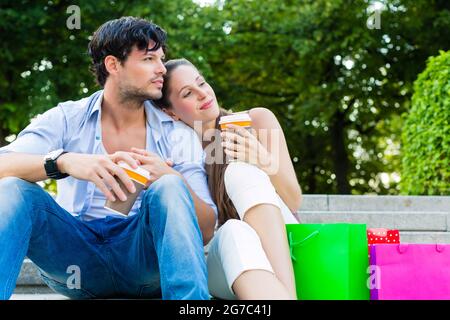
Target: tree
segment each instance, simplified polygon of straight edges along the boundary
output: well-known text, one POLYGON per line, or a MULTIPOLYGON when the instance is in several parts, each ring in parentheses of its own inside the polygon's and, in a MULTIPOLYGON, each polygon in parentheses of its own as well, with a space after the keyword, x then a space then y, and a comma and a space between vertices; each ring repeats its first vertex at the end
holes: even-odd
POLYGON ((204 53, 213 73, 213 82, 224 106, 240 110, 255 106, 265 106, 272 110, 280 120, 285 131, 298 176, 307 193, 397 193, 396 188, 376 184, 380 173, 398 171, 400 161, 398 151, 402 112, 409 105, 412 83, 429 56, 449 47, 450 14, 447 1, 386 1, 380 11, 381 29, 368 29, 367 24, 371 5, 365 1, 336 0, 296 1, 258 1, 230 0, 213 14, 221 17, 213 27, 216 33, 222 30, 223 34, 212 46, 222 49, 204 53))
POLYGON ((442 52, 438 57, 431 57, 428 61, 427 68, 419 76, 414 85, 414 92, 411 109, 408 113, 405 113, 406 119, 402 137, 403 146, 402 163, 402 193, 409 194, 434 195, 450 195, 450 71, 450 52, 442 52))
MULTIPOLYGON (((101 1, 95 2, 84 0, 77 3, 80 10, 80 29, 70 29, 67 23, 72 13, 68 9, 74 1, 23 1, 1 0, 0 5, 0 58, 2 62, 0 66, 0 146, 5 145, 7 136, 16 134, 27 125, 32 117, 54 106, 61 101, 78 99, 98 89, 88 69, 90 62, 87 52, 87 46, 91 35, 99 26, 108 20, 130 15, 146 17, 160 23, 163 27, 167 26, 172 30, 180 27, 185 35, 191 31, 179 17, 183 15, 188 18, 200 8, 190 0, 174 1, 155 0, 150 2, 142 0, 126 1, 101 1)), ((182 44, 185 38, 175 39, 182 44)), ((174 48, 178 46, 172 41, 174 48)), ((196 29, 191 34, 196 35, 196 29)))
POLYGON ((367 1, 333 0, 302 1, 298 0, 268 0, 262 1, 240 0, 218 1, 215 6, 200 7, 190 0, 78 1, 81 17, 81 29, 68 29, 66 23, 71 14, 66 11, 73 1, 22 1, 0 0, 0 142, 2 146, 28 124, 30 118, 54 106, 61 101, 78 99, 98 89, 88 68, 90 62, 86 50, 90 35, 105 21, 127 15, 141 16, 152 20, 167 30, 169 35, 169 57, 186 57, 196 64, 212 84, 222 105, 237 110, 258 106, 268 107, 277 115, 284 129, 297 174, 304 191, 308 193, 398 193, 396 182, 390 186, 379 183, 380 173, 400 171, 399 151, 402 122, 401 113, 408 109, 413 83, 429 56, 436 55, 439 49, 449 50, 450 11, 446 0, 388 0, 380 12, 381 29, 368 29, 366 21, 373 13, 366 11, 370 5, 367 1))
MULTIPOLYGON (((0 147, 11 142, 33 117, 55 106, 60 102, 68 100, 76 100, 88 95, 99 88, 95 83, 95 79, 89 71, 90 60, 87 54, 87 48, 91 35, 100 25, 109 20, 129 15, 145 17, 158 21, 164 21, 171 25, 176 25, 177 15, 184 11, 199 7, 189 0, 183 0, 166 2, 161 0, 149 1, 142 0, 120 1, 77 1, 80 13, 80 28, 69 28, 72 11, 67 9, 73 5, 73 1, 52 0, 24 1, 0 0, 0 78, 0 147), (170 16, 165 15, 171 10, 170 16)), ((47 185, 52 192, 56 191, 55 185, 47 185)))
POLYGON ((2 62, 0 69, 0 145, 4 145, 6 137, 12 134, 16 134, 29 123, 30 118, 54 106, 60 101, 78 98, 85 95, 94 87, 94 80, 88 71, 89 61, 86 53, 89 37, 100 24, 109 19, 120 16, 129 4, 117 4, 113 1, 94 3, 87 1, 80 1, 81 11, 81 29, 69 29, 66 24, 67 20, 70 16, 66 10, 73 3, 69 1, 16 1, 2 0, 0 14, 0 28, 1 32, 0 55, 2 62))

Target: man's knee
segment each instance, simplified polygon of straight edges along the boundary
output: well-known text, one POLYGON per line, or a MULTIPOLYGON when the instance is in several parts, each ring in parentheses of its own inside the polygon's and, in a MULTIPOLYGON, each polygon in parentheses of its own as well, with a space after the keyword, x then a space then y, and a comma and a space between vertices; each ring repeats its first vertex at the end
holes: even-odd
POLYGON ((150 187, 145 192, 143 200, 144 204, 151 207, 150 210, 145 210, 150 214, 160 215, 160 213, 156 213, 152 208, 158 207, 168 214, 186 216, 185 212, 182 209, 183 206, 193 209, 193 200, 182 178, 177 175, 168 174, 161 177, 150 185, 150 187))
POLYGON ((15 177, 5 177, 0 179, 0 196, 3 200, 2 199, 3 204, 8 203, 14 203, 18 201, 20 202, 26 200, 31 202, 31 198, 42 198, 40 193, 44 191, 40 186, 34 183, 15 177))
POLYGON ((175 196, 177 192, 180 188, 185 187, 184 184, 183 179, 177 175, 173 174, 166 174, 161 177, 157 180, 151 184, 147 191, 147 193, 158 194, 167 194, 171 195, 171 194, 175 196))
POLYGON ((27 221, 28 214, 32 206, 32 199, 27 197, 25 193, 29 188, 40 187, 32 183, 16 177, 6 177, 1 179, 0 180, 0 224, 8 221, 25 218, 27 221))
POLYGON ((33 184, 27 181, 17 177, 5 177, 0 179, 0 189, 2 192, 10 190, 14 190, 21 189, 24 187, 28 186, 33 185, 33 184))

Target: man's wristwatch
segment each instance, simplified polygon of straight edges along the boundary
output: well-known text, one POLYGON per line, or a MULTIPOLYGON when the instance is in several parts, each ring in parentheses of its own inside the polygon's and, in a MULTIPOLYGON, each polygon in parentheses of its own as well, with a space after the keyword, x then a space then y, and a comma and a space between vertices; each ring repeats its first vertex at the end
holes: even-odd
POLYGON ((47 176, 52 179, 58 180, 69 176, 68 174, 63 173, 59 170, 57 166, 57 162, 56 162, 59 157, 67 152, 62 149, 57 149, 59 150, 52 151, 45 156, 44 159, 44 166, 47 176))

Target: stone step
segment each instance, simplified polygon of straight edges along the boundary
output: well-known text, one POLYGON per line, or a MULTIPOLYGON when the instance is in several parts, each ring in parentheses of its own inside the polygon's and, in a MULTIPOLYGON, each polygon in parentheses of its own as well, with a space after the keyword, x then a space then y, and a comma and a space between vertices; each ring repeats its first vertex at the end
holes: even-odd
POLYGON ((39 294, 13 294, 10 299, 11 300, 68 300, 68 298, 62 295, 56 294, 41 294, 37 293, 39 294))
POLYGON ((40 285, 26 285, 16 286, 15 291, 14 289, 14 294, 20 295, 25 294, 56 294, 54 291, 44 284, 40 285))
POLYGON ((394 196, 372 195, 303 195, 303 199, 300 211, 345 211, 349 212, 354 211, 392 211, 438 212, 450 213, 450 196, 394 196))
POLYGON ((361 223, 366 224, 368 228, 375 228, 379 227, 403 230, 408 231, 450 231, 450 213, 438 212, 409 212, 405 211, 401 212, 391 211, 376 212, 370 211, 359 211, 355 212, 349 211, 300 211, 297 215, 302 223, 361 223))
POLYGON ((402 243, 407 243, 428 244, 426 243, 432 244, 439 243, 446 244, 450 244, 450 232, 418 232, 400 231, 400 239, 402 243))
POLYGON ((22 285, 16 287, 13 294, 10 299, 13 300, 64 300, 69 298, 62 295, 56 293, 45 285, 22 285))
POLYGON ((22 264, 21 270, 18 278, 16 284, 17 287, 22 286, 43 286, 47 287, 40 277, 39 272, 36 266, 30 259, 26 258, 25 258, 22 264))

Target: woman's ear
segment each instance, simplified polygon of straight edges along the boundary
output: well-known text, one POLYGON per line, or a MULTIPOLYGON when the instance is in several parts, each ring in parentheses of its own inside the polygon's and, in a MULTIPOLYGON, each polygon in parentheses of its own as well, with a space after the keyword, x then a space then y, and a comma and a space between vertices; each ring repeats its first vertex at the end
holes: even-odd
POLYGON ((162 112, 163 111, 173 119, 173 120, 178 121, 181 119, 177 116, 176 115, 172 110, 166 108, 162 108, 162 112))

